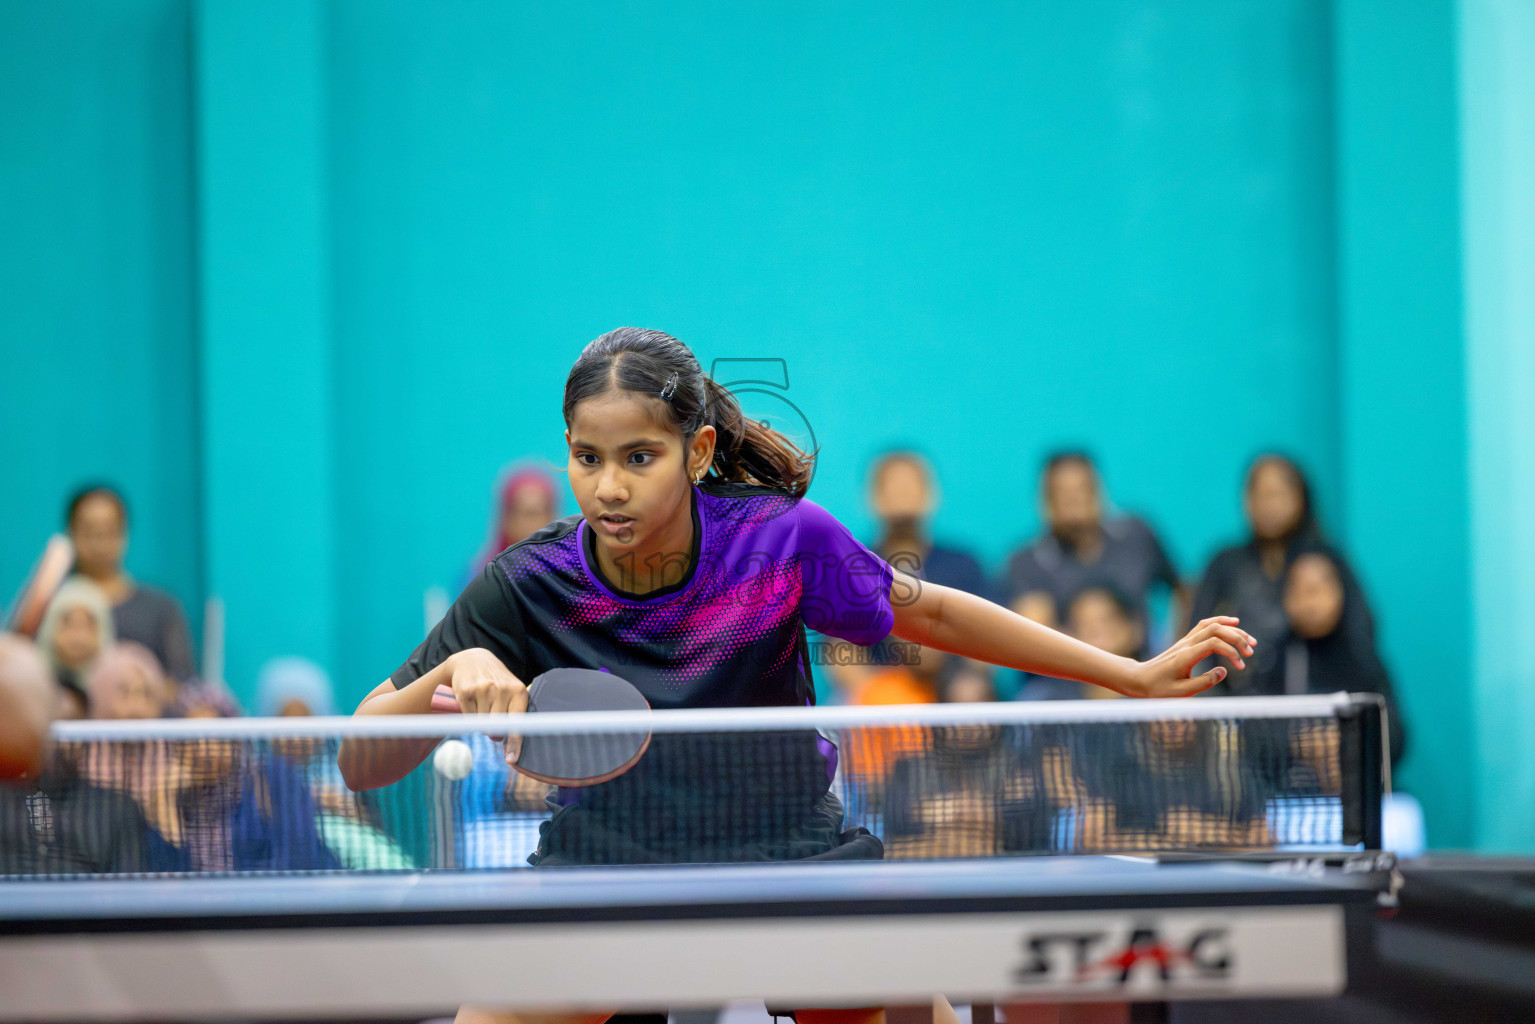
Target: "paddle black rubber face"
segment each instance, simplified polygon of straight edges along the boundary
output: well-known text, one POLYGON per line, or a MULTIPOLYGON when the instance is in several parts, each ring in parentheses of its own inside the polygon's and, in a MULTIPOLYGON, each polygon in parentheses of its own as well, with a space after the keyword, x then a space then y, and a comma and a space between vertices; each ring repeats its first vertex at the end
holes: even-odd
MULTIPOLYGON (((650 732, 525 736, 516 767, 522 773, 545 783, 563 786, 591 785, 611 780, 631 768, 642 757, 650 741, 650 732)), ((529 712, 649 711, 648 702, 632 684, 609 672, 578 668, 557 668, 541 674, 529 687, 529 712)))

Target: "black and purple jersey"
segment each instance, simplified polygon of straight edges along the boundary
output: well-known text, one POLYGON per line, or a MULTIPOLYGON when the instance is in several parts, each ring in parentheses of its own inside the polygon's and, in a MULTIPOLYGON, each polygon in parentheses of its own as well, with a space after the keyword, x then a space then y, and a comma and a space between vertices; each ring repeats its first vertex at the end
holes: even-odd
POLYGON ((555 667, 607 668, 632 682, 655 708, 776 706, 807 703, 812 693, 800 660, 801 626, 865 646, 883 639, 892 627, 891 568, 819 505, 761 486, 708 482, 694 489, 695 550, 680 582, 639 597, 619 590, 597 570, 593 533, 579 514, 558 520, 501 553, 472 581, 418 649, 390 677, 401 689, 458 650, 487 648, 524 682, 555 667))
MULTIPOLYGON (((556 667, 607 668, 633 683, 655 708, 782 706, 810 703, 813 693, 804 651, 804 627, 857 644, 870 645, 887 636, 895 618, 889 599, 892 569, 816 503, 761 486, 708 481, 692 490, 696 546, 678 583, 641 596, 620 591, 597 569, 594 536, 580 515, 559 520, 503 552, 471 583, 416 651, 390 678, 397 688, 407 685, 460 649, 487 648, 524 682, 556 667)), ((837 845, 842 811, 829 791, 836 752, 812 732, 657 735, 636 768, 608 783, 559 793, 562 808, 546 826, 535 863, 562 863, 792 859, 824 853, 837 845)))

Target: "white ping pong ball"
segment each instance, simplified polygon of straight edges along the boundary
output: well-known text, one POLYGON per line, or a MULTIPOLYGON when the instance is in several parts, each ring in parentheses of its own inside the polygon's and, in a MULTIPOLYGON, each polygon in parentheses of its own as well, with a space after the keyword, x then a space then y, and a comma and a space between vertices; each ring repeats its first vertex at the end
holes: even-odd
POLYGON ((473 755, 469 746, 461 740, 451 739, 440 744, 433 757, 433 767, 437 774, 451 781, 458 781, 468 776, 473 766, 473 755))

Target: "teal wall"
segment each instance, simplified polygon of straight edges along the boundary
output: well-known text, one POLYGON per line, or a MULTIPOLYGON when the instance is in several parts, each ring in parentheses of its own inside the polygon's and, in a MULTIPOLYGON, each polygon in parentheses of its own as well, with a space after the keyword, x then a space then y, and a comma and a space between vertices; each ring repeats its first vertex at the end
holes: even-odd
POLYGON ((1482 848, 1501 851, 1535 851, 1535 817, 1524 812, 1535 805, 1535 529, 1535 326, 1535 5, 1521 0, 1462 0, 1459 13, 1461 156, 1465 185, 1461 207, 1464 246, 1465 327, 1470 415, 1474 605, 1473 658, 1478 733, 1476 838, 1482 848))
POLYGON ((172 0, 36 3, 0 1, 0 596, 7 603, 52 533, 61 528, 65 496, 82 481, 100 478, 121 482, 134 514, 128 568, 176 592, 196 619, 202 595, 199 427, 196 379, 192 145, 193 127, 188 4, 172 0))
POLYGON ((228 680, 247 696, 266 657, 300 652, 328 666, 350 702, 392 670, 420 638, 425 588, 456 588, 484 533, 495 471, 528 454, 560 462, 559 388, 582 342, 620 323, 663 327, 712 357, 780 357, 824 452, 813 495, 866 534, 862 467, 883 447, 915 441, 937 461, 945 486, 939 533, 973 542, 992 563, 1037 529, 1036 471, 1045 451, 1079 443, 1099 452, 1113 499, 1158 524, 1186 574, 1240 532, 1239 476, 1258 449, 1293 451, 1314 473, 1324 520, 1358 556, 1415 732, 1406 778, 1425 800, 1435 843, 1467 846, 1496 826, 1476 808, 1476 736, 1495 733, 1492 758, 1517 759, 1520 733, 1485 713, 1493 684, 1472 681, 1475 602, 1520 591, 1494 555, 1513 527, 1487 503, 1529 499, 1528 485, 1497 482, 1522 450, 1495 448, 1506 420, 1479 413, 1512 352, 1479 311, 1514 307, 1462 283, 1476 250, 1514 280, 1494 231, 1500 208, 1462 204, 1461 163, 1505 175, 1519 164, 1492 128, 1461 134, 1462 111, 1508 89, 1460 77, 1456 46, 1479 45, 1452 0, 1231 0, 943 5, 795 4, 754 11, 700 3, 678 7, 310 0, 52 5, 0 0, 0 237, 5 324, 0 339, 1 592, 24 574, 76 479, 103 474, 125 481, 141 514, 130 566, 195 604, 215 593, 228 605, 228 680))
POLYGON ((1321 3, 978 5, 961 18, 940 5, 784 5, 754 14, 705 4, 659 19, 651 5, 569 7, 345 3, 333 7, 330 93, 339 499, 346 548, 361 555, 341 580, 349 682, 381 679, 419 627, 421 587, 451 580, 483 530, 487 485, 501 461, 527 451, 559 458, 561 381, 582 342, 620 323, 660 326, 694 345, 702 357, 784 357, 791 391, 825 448, 813 495, 863 529, 862 470, 871 453, 916 438, 944 472, 943 530, 998 558, 1035 530, 1035 471, 1047 448, 1084 442, 1102 454, 1113 497, 1152 516, 1189 573, 1240 524, 1236 485, 1246 459, 1268 443, 1295 450, 1317 471, 1324 507, 1337 504, 1336 385, 1327 5, 1321 3))
POLYGON ((1378 598, 1383 652, 1398 681, 1411 734, 1399 781, 1429 808, 1435 844, 1460 847, 1473 843, 1475 734, 1471 671, 1467 448, 1458 201, 1459 165, 1456 105, 1456 12, 1453 0, 1341 0, 1336 6, 1339 281, 1342 453, 1347 469, 1344 501, 1346 540, 1368 590, 1378 598))
POLYGON ((250 695, 260 664, 284 652, 305 655, 335 672, 343 639, 337 633, 338 611, 335 493, 334 392, 330 330, 329 241, 324 72, 324 5, 315 0, 213 0, 195 6, 199 202, 201 391, 205 409, 206 586, 226 605, 226 677, 239 693, 250 695))

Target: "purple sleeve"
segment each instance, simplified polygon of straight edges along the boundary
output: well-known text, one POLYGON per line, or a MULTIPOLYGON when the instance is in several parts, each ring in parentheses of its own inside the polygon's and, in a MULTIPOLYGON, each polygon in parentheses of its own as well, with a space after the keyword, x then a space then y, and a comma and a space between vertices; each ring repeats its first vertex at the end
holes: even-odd
POLYGON ((806 626, 818 632, 862 645, 873 645, 888 636, 895 620, 889 597, 892 580, 891 566, 857 540, 846 527, 820 506, 802 497, 797 504, 799 523, 797 552, 802 584, 801 613, 806 626))

